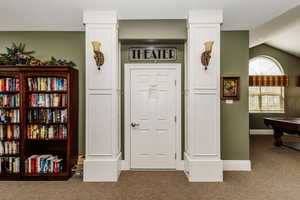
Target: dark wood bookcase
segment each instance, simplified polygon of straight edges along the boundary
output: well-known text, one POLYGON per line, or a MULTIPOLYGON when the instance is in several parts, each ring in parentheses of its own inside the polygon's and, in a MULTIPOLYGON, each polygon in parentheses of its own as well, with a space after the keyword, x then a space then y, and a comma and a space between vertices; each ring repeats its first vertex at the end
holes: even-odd
POLYGON ((8 106, 0 103, 0 113, 3 117, 0 116, 0 126, 7 136, 0 138, 0 145, 2 145, 2 154, 0 150, 0 165, 1 169, 0 176, 0 180, 64 180, 69 178, 72 174, 72 169, 77 162, 78 152, 78 71, 73 68, 65 66, 45 66, 41 67, 21 66, 0 66, 0 98, 17 98, 18 95, 19 102, 12 106, 8 106), (29 164, 27 159, 33 155, 50 155, 57 156, 57 159, 61 159, 59 171, 54 172, 47 170, 40 172, 29 172, 28 168, 29 164), (34 89, 30 88, 29 80, 38 80, 38 78, 50 79, 48 84, 52 84, 52 79, 62 79, 66 82, 63 89, 56 90, 52 90, 52 86, 46 89, 34 89), (39 104, 38 106, 32 106, 32 95, 39 95, 58 96, 57 99, 61 100, 63 94, 65 104, 57 103, 57 105, 44 106, 39 104), (65 112, 63 121, 56 121, 43 118, 41 121, 35 120, 29 121, 30 112, 40 113, 42 109, 42 112, 55 113, 65 112), (33 130, 35 131, 43 126, 48 133, 43 135, 50 135, 50 127, 56 130, 60 137, 37 137, 31 138, 28 133, 33 130), (20 89, 9 90, 1 88, 1 79, 5 81, 7 78, 17 80, 20 89), (16 150, 9 153, 3 153, 6 143, 17 146, 18 151, 16 150), (18 126, 19 133, 19 137, 8 137, 8 128, 11 130, 16 130, 18 126), (13 121, 12 112, 19 113, 19 119, 13 121), (60 126, 64 133, 64 137, 61 136, 60 126), (29 127, 36 127, 30 129, 29 127))

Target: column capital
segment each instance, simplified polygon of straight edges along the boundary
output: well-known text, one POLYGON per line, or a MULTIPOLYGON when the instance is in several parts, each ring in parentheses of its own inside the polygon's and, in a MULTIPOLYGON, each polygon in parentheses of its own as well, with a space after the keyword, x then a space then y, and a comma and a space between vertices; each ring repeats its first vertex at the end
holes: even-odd
POLYGON ((188 23, 191 24, 219 24, 223 23, 223 10, 219 9, 215 10, 190 10, 188 16, 188 23))
POLYGON ((117 24, 118 20, 117 19, 117 12, 113 10, 109 11, 102 11, 88 10, 83 12, 83 23, 86 24, 117 24))

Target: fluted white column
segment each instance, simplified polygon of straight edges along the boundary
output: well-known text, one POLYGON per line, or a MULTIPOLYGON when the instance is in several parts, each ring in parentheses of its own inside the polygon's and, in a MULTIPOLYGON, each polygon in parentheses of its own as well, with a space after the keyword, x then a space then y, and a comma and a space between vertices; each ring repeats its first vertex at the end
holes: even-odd
POLYGON ((117 181, 120 173, 120 159, 121 155, 120 150, 119 115, 118 74, 118 26, 117 15, 115 11, 85 11, 83 17, 83 21, 85 25, 86 51, 86 159, 84 163, 84 181, 117 181), (104 63, 99 71, 95 63, 94 54, 91 42, 96 41, 101 43, 100 49, 104 55, 104 63))
POLYGON ((186 133, 185 156, 185 163, 184 170, 190 182, 198 182, 223 181, 223 165, 220 156, 220 25, 223 19, 221 10, 197 10, 189 12, 187 28, 188 28, 187 57, 186 84, 186 133), (201 62, 201 55, 205 48, 204 43, 210 41, 214 42, 210 62, 207 71, 201 62))

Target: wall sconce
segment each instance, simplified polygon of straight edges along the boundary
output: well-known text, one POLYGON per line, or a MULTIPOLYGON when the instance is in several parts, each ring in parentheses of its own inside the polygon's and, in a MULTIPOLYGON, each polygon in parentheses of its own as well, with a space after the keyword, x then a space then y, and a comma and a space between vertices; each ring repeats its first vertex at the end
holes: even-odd
POLYGON ((101 70, 101 67, 104 63, 104 55, 100 50, 101 43, 99 42, 93 41, 92 43, 94 54, 94 58, 96 62, 96 64, 98 68, 98 70, 101 70))
POLYGON ((205 49, 206 50, 202 53, 201 58, 201 63, 205 66, 205 70, 207 70, 207 66, 209 65, 211 57, 212 48, 214 43, 213 41, 208 41, 210 42, 206 42, 204 43, 205 49))

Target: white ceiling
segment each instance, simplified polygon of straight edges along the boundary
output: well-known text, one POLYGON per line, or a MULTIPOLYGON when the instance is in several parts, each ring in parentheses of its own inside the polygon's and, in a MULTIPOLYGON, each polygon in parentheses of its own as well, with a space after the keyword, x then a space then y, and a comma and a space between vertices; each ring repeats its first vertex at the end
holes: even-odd
POLYGON ((294 55, 300 57, 300 6, 297 6, 289 11, 260 26, 250 31, 250 47, 252 47, 264 43, 294 55))
POLYGON ((78 30, 82 30, 82 12, 87 9, 98 10, 118 10, 119 19, 182 19, 187 17, 188 10, 193 9, 224 9, 224 23, 222 27, 223 30, 248 30, 253 28, 270 20, 275 17, 300 4, 299 0, 46 0, 1 0, 0 13, 0 31, 26 30, 47 30, 51 31, 60 30, 72 31, 78 30))

